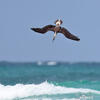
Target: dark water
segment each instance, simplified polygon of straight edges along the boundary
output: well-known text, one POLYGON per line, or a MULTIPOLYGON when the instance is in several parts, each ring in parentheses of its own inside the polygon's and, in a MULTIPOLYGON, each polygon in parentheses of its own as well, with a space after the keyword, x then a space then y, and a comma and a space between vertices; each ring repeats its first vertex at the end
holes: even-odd
POLYGON ((100 98, 100 63, 61 63, 51 62, 47 62, 41 63, 43 62, 31 63, 14 63, 4 62, 0 62, 0 100, 99 100, 100 98))

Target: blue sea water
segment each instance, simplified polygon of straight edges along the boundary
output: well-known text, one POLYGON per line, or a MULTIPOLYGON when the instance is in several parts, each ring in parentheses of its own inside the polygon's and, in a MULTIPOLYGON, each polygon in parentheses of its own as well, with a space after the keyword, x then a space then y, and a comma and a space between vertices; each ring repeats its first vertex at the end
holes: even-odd
POLYGON ((64 63, 56 62, 44 62, 26 63, 22 63, 0 62, 0 100, 100 100, 100 63, 64 63))

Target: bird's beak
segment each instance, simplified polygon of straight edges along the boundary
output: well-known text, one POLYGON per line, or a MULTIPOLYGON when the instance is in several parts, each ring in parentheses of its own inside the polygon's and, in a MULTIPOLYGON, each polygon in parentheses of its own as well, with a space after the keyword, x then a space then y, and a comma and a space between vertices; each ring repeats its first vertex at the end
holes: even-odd
POLYGON ((55 31, 53 38, 54 41, 56 36, 57 35, 55 31))

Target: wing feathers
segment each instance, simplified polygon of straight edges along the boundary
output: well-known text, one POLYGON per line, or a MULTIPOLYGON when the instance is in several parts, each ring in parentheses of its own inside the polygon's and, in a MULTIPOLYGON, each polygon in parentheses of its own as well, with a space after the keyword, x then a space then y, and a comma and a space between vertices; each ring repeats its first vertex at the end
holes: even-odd
POLYGON ((32 28, 30 29, 36 32, 38 32, 42 34, 46 33, 48 31, 54 31, 55 26, 53 25, 48 25, 46 26, 42 27, 44 28, 32 28))
MULTIPOLYGON (((42 28, 31 28, 31 30, 32 30, 39 33, 44 34, 49 31, 51 31, 55 32, 55 25, 47 25, 42 28)), ((80 39, 76 36, 72 34, 66 29, 64 27, 60 27, 62 28, 57 32, 64 34, 64 36, 72 40, 74 40, 79 41, 80 39)))
POLYGON ((64 36, 72 40, 74 40, 79 41, 80 39, 76 36, 70 33, 68 30, 63 27, 62 27, 60 31, 60 32, 64 34, 64 36))

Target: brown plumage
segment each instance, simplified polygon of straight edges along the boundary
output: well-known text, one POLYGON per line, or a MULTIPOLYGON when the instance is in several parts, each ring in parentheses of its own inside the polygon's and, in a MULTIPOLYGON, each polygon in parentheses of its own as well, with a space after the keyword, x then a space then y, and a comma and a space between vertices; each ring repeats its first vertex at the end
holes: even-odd
POLYGON ((36 32, 40 32, 39 33, 43 34, 49 31, 53 31, 54 32, 55 25, 48 25, 46 26, 42 27, 44 28, 32 28, 30 29, 36 32))
POLYGON ((35 32, 38 32, 38 33, 45 34, 46 32, 48 32, 48 31, 52 31, 56 33, 54 35, 53 41, 55 38, 57 33, 61 33, 64 34, 65 37, 72 40, 76 40, 77 41, 81 40, 76 36, 72 34, 68 30, 63 27, 60 27, 60 24, 62 24, 62 20, 60 24, 56 22, 59 21, 58 19, 55 23, 57 23, 56 26, 55 25, 46 25, 46 26, 44 26, 43 28, 31 28, 31 30, 35 31, 35 32), (59 25, 58 24, 59 24, 59 25), (57 26, 58 25, 58 26, 57 26))
POLYGON ((62 27, 60 31, 60 33, 63 33, 65 37, 70 38, 68 39, 79 41, 80 39, 76 36, 72 34, 66 29, 62 27))

